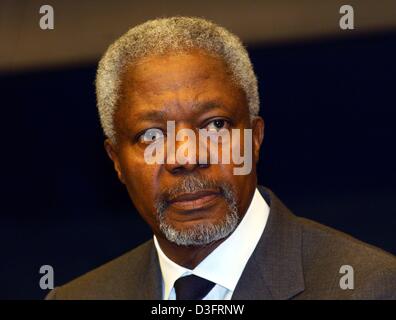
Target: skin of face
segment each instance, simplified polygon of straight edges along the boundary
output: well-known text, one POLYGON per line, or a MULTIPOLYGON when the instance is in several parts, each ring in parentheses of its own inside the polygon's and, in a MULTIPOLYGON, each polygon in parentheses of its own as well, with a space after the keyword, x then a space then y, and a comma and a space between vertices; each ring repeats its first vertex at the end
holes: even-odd
MULTIPOLYGON (((124 71, 122 78, 121 96, 114 117, 117 144, 112 143, 109 139, 105 139, 105 150, 113 162, 119 179, 125 186, 134 205, 142 217, 149 225, 156 236, 164 253, 175 262, 192 269, 220 244, 225 238, 201 247, 192 247, 178 246, 168 241, 159 229, 154 203, 164 189, 174 187, 183 176, 192 175, 211 178, 219 182, 224 182, 231 185, 237 197, 237 204, 240 218, 246 213, 257 185, 256 164, 259 158, 259 151, 264 137, 264 121, 259 116, 250 121, 248 106, 244 92, 236 86, 224 62, 219 58, 200 50, 192 50, 188 52, 174 52, 142 58, 124 71), (205 164, 195 163, 155 164, 146 164, 144 157, 144 151, 148 144, 140 139, 147 129, 156 128, 166 134, 166 121, 175 120, 176 131, 185 128, 195 130, 214 127, 213 121, 221 119, 225 129, 252 129, 252 171, 246 175, 233 175, 234 164, 205 164)), ((197 223, 217 223, 227 212, 226 202, 222 196, 218 196, 205 207, 198 210, 186 210, 171 206, 166 210, 166 218, 176 229, 191 228, 197 223)), ((176 142, 176 149, 184 142, 176 142)))

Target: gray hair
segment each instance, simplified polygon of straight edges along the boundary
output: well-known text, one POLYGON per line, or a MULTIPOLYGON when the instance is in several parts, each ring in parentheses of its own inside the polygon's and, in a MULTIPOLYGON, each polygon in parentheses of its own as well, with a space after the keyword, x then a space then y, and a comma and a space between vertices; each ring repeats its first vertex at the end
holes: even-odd
POLYGON ((192 17, 170 17, 151 20, 132 28, 112 44, 107 50, 99 63, 96 79, 96 86, 97 104, 102 127, 106 136, 115 142, 114 115, 119 100, 122 70, 127 66, 141 58, 151 55, 161 54, 171 51, 185 51, 193 49, 202 49, 223 59, 230 71, 235 82, 245 93, 251 119, 259 113, 259 99, 257 79, 247 52, 238 37, 225 29, 205 19, 192 17))

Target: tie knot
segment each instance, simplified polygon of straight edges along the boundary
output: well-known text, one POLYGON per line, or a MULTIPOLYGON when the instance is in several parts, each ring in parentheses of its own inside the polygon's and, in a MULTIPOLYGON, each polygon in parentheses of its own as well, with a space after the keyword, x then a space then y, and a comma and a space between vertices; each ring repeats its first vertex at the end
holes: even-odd
POLYGON ((176 300, 200 300, 206 296, 209 292, 215 285, 215 283, 195 275, 189 275, 180 278, 176 280, 174 286, 176 293, 176 300))

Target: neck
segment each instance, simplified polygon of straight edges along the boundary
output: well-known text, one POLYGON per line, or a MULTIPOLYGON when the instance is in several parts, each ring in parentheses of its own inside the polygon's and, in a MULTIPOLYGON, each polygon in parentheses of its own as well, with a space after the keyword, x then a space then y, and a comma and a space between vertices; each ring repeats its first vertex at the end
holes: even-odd
POLYGON ((156 234, 156 237, 161 248, 161 249, 167 257, 177 264, 189 269, 193 269, 202 261, 214 250, 223 242, 227 239, 225 238, 219 240, 203 246, 179 246, 174 244, 170 242, 160 234, 156 234))

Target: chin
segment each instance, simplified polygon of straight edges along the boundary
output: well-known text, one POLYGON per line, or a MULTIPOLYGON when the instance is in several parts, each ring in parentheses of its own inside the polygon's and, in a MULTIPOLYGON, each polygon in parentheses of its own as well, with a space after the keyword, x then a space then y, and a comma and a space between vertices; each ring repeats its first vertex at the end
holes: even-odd
MULTIPOLYGON (((206 245, 219 240, 225 238, 233 232, 239 223, 239 218, 236 211, 232 212, 225 207, 220 210, 211 211, 211 210, 191 213, 182 219, 178 218, 172 219, 173 216, 173 212, 169 212, 166 218, 160 223, 160 229, 164 235, 170 242, 183 246, 199 246, 206 245)), ((181 213, 174 213, 176 217, 181 213)))

